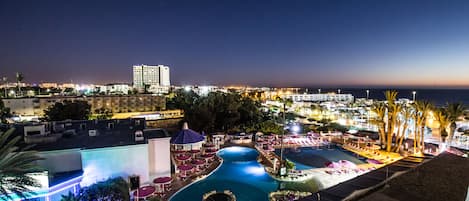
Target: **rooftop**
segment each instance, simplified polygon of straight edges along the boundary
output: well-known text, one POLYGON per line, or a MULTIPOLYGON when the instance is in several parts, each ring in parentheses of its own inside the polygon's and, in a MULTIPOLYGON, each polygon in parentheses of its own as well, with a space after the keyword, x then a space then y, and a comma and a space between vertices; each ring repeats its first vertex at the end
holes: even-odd
MULTIPOLYGON (((148 139, 170 137, 169 133, 163 129, 145 129, 145 119, 126 119, 122 120, 91 120, 60 122, 49 122, 41 125, 50 126, 50 134, 42 136, 31 136, 37 140, 43 141, 40 143, 32 143, 36 145, 32 149, 39 151, 46 151, 70 149, 89 149, 109 147, 142 144, 146 144, 148 139), (135 132, 139 130, 143 131, 143 139, 138 141, 135 140, 135 132), (90 136, 89 130, 96 130, 96 136, 90 136), (54 127, 61 127, 60 131, 54 127), (46 140, 45 138, 50 138, 46 140)), ((32 126, 28 124, 18 124, 14 126, 16 128, 15 135, 22 136, 24 140, 24 127, 32 126)))

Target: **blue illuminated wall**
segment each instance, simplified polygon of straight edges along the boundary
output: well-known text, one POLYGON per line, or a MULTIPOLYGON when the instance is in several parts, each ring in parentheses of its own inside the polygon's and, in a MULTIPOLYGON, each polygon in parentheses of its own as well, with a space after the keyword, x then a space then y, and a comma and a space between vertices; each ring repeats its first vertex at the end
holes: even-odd
POLYGON ((82 150, 81 154, 83 171, 84 171, 83 179, 81 183, 82 186, 88 186, 99 181, 120 176, 126 179, 129 175, 139 175, 141 183, 148 182, 149 178, 148 146, 147 144, 142 144, 140 145, 121 146, 106 148, 94 149, 86 150, 82 150))

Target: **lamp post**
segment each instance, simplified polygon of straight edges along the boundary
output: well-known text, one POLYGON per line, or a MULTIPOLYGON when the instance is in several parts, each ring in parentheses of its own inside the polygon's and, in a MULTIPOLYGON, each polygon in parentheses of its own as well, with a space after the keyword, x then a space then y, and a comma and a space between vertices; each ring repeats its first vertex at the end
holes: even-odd
POLYGON ((4 97, 7 98, 8 97, 7 92, 7 77, 2 77, 2 80, 4 84, 3 88, 4 86, 4 97))
POLYGON ((319 94, 321 94, 321 88, 319 88, 318 91, 319 94))
POLYGON ((340 89, 337 90, 339 95, 341 93, 341 89, 340 89))
POLYGON ((415 102, 416 98, 416 91, 412 91, 413 98, 413 102, 415 102))
POLYGON ((280 160, 280 162, 279 175, 282 176, 286 173, 285 168, 285 166, 283 160, 283 155, 284 149, 283 145, 284 137, 284 133, 285 115, 286 107, 285 100, 282 99, 283 105, 283 120, 282 124, 281 141, 280 160))
POLYGON ((371 91, 367 90, 366 91, 366 99, 369 99, 369 92, 371 91))

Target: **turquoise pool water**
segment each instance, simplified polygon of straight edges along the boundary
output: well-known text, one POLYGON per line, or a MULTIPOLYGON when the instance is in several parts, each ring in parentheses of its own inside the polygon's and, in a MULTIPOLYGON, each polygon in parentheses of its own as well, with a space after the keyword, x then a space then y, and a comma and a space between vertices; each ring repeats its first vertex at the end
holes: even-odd
MULTIPOLYGON (((284 150, 284 157, 291 161, 295 163, 296 169, 301 170, 309 169, 314 168, 320 168, 325 167, 326 162, 335 162, 341 160, 347 160, 352 162, 356 164, 363 164, 365 159, 356 157, 350 152, 334 145, 330 145, 332 146, 314 147, 286 148, 284 150)), ((276 155, 280 155, 280 150, 279 149, 275 150, 276 155)))
POLYGON ((228 147, 219 151, 218 154, 224 160, 221 166, 210 175, 204 179, 194 183, 176 193, 169 201, 173 201, 202 200, 202 196, 206 193, 212 190, 222 191, 225 190, 231 190, 235 195, 238 201, 268 201, 268 194, 273 191, 277 190, 279 183, 268 175, 257 161, 258 152, 254 149, 242 147, 228 147))

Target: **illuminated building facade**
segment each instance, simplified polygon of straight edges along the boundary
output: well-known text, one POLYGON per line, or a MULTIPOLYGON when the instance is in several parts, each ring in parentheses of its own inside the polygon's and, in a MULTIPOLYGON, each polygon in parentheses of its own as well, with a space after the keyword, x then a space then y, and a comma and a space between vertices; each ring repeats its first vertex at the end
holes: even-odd
POLYGON ((38 161, 38 165, 47 171, 36 174, 43 186, 33 191, 37 194, 30 196, 36 200, 43 201, 60 200, 61 196, 70 192, 77 193, 79 189, 110 178, 121 177, 127 180, 129 176, 139 176, 141 184, 148 183, 155 177, 170 176, 171 172, 170 163, 170 136, 164 129, 146 129, 144 118, 136 119, 77 121, 50 122, 38 124, 15 124, 15 135, 22 136, 25 143, 37 144, 33 147, 44 160, 38 161))
POLYGON ((151 66, 149 65, 145 65, 141 64, 143 65, 134 65, 133 68, 133 84, 135 88, 143 89, 146 85, 170 86, 170 70, 168 66, 162 65, 151 66))

